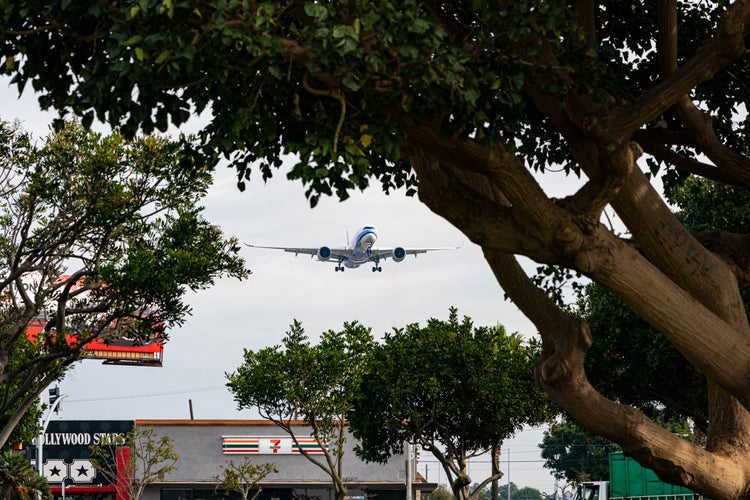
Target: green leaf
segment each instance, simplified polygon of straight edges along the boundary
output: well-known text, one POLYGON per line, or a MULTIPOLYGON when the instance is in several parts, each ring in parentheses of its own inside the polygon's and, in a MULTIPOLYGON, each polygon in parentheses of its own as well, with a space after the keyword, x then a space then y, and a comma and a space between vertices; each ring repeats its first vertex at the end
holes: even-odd
POLYGON ((317 2, 307 2, 304 7, 305 13, 312 18, 321 21, 325 20, 328 16, 328 12, 325 6, 317 2))
POLYGON ((430 29, 430 24, 423 19, 417 17, 410 26, 408 31, 414 33, 419 34, 423 34, 430 29))
POLYGON ((338 38, 351 37, 355 39, 358 37, 355 31, 351 26, 345 25, 337 25, 333 27, 332 36, 334 38, 338 38))
POLYGON ((403 45, 398 48, 399 54, 406 58, 411 59, 415 59, 419 56, 419 52, 415 46, 411 45, 403 45))
POLYGON ((137 34, 132 36, 120 44, 123 46, 132 46, 140 43, 143 39, 143 37, 139 34, 137 34))
POLYGON ((359 90, 361 87, 360 85, 354 77, 350 75, 346 75, 342 80, 343 85, 350 89, 350 90, 355 91, 359 90))
POLYGON ((168 58, 169 58, 173 51, 169 50, 164 50, 159 54, 155 60, 155 64, 160 64, 164 62, 168 58))

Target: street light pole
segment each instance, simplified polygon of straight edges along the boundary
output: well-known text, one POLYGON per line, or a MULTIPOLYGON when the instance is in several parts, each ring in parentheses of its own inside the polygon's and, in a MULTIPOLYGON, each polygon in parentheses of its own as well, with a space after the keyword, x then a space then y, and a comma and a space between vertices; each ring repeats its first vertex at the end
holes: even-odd
POLYGON ((43 477, 42 465, 43 457, 43 446, 45 433, 52 415, 56 410, 60 404, 63 398, 67 397, 67 395, 59 395, 52 403, 49 411, 42 425, 40 433, 37 438, 36 448, 37 454, 36 461, 37 473, 43 477))

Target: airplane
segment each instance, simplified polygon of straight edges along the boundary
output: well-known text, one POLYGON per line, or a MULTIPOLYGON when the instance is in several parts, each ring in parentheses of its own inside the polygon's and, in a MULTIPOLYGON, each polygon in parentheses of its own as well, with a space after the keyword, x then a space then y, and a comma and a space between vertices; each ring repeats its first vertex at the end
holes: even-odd
POLYGON ((402 262, 407 255, 415 255, 431 251, 457 249, 459 247, 419 248, 405 248, 401 247, 389 248, 375 248, 374 245, 377 238, 377 229, 372 225, 366 225, 358 229, 346 247, 335 248, 324 246, 313 248, 266 246, 245 244, 254 248, 282 250, 296 255, 303 254, 317 257, 319 261, 325 262, 332 260, 337 263, 335 270, 343 272, 346 268, 356 268, 369 262, 373 263, 372 272, 382 272, 380 261, 390 258, 395 262, 402 262))

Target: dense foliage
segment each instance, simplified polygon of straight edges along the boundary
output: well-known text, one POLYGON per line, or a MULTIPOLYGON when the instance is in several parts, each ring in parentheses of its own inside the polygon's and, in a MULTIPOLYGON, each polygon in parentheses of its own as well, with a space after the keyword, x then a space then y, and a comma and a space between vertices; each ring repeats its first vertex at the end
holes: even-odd
POLYGON ((289 176, 310 184, 311 199, 334 192, 345 198, 348 189, 367 187, 369 177, 378 177, 386 188, 415 182, 414 177, 398 152, 403 118, 414 112, 431 119, 442 120, 447 107, 454 111, 447 125, 466 137, 472 135, 497 139, 506 134, 524 140, 524 151, 540 146, 536 166, 565 159, 542 141, 551 135, 541 116, 529 109, 523 86, 533 79, 544 83, 546 92, 562 94, 575 85, 555 72, 559 68, 578 73, 581 81, 601 82, 605 72, 575 22, 575 11, 561 4, 514 2, 500 8, 477 2, 428 7, 417 0, 401 2, 242 2, 182 0, 143 0, 105 4, 97 2, 67 2, 53 9, 43 1, 3 2, 5 68, 23 89, 29 82, 40 95, 41 105, 70 109, 89 123, 95 118, 107 123, 121 124, 126 134, 141 128, 147 132, 186 122, 193 113, 210 109, 212 118, 202 133, 206 153, 233 155, 243 177, 252 162, 268 177, 281 163, 281 152, 295 153, 301 158, 289 176), (524 41, 531 33, 554 41, 552 52, 567 59, 554 67, 531 64, 540 49, 524 41), (544 129, 533 130, 523 123, 530 118, 544 129))
MULTIPOLYGON (((545 498, 541 492, 535 488, 527 487, 518 488, 518 486, 513 482, 500 486, 498 498, 503 499, 508 499, 509 497, 516 500, 541 500, 545 498)), ((484 489, 478 497, 478 500, 488 500, 492 498, 489 489, 484 489)))
POLYGON ((452 308, 447 322, 432 318, 423 326, 412 324, 385 335, 383 343, 376 346, 349 416, 352 433, 360 442, 356 452, 366 460, 383 462, 394 454, 402 453, 405 442, 416 443, 436 457, 445 470, 456 497, 460 499, 474 498, 488 484, 502 477, 497 461, 504 440, 512 436, 525 425, 537 425, 550 418, 553 411, 551 402, 534 382, 533 367, 539 349, 523 342, 520 336, 507 334, 502 326, 475 327, 469 317, 459 319, 457 311, 452 308), (467 458, 485 453, 490 454, 493 464, 492 473, 473 488, 467 469, 467 458))

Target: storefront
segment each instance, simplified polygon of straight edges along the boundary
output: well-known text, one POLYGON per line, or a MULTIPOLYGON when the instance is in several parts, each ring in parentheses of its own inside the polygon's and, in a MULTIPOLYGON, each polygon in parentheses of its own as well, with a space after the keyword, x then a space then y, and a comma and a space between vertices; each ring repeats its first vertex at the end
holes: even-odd
MULTIPOLYGON (((299 446, 322 460, 323 454, 318 443, 308 437, 310 432, 302 423, 295 425, 298 444, 271 422, 263 420, 138 420, 134 422, 120 421, 52 421, 45 437, 43 470, 55 493, 66 500, 116 500, 116 488, 93 475, 87 448, 108 432, 125 433, 134 425, 140 428, 153 428, 156 434, 170 436, 175 451, 179 456, 176 469, 146 488, 142 500, 214 500, 227 499, 222 491, 216 489, 216 478, 230 461, 237 463, 249 456, 255 464, 272 463, 278 471, 262 480, 259 500, 335 500, 335 495, 330 479, 323 470, 300 453, 299 446)), ((343 472, 350 500, 403 500, 406 496, 406 461, 403 455, 393 457, 385 464, 370 464, 359 460, 353 450, 355 441, 349 438, 343 460, 343 472)), ((418 475, 412 482, 412 498, 418 500, 421 493, 431 491, 437 485, 425 483, 418 475)), ((233 493, 228 500, 238 500, 240 495, 233 493)), ((416 471, 416 464, 412 460, 412 471, 416 471)))

